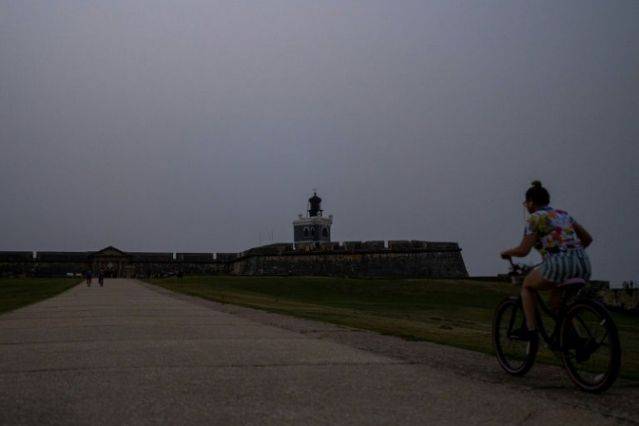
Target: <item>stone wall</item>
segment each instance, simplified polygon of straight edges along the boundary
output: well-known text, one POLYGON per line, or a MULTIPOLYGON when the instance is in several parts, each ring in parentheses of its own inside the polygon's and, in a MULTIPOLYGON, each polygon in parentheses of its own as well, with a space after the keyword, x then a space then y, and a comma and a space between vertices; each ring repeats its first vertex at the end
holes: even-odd
POLYGON ((185 275, 212 275, 224 273, 227 268, 225 263, 211 262, 207 263, 199 262, 194 263, 190 262, 173 262, 157 263, 148 262, 144 263, 133 263, 131 267, 131 277, 136 278, 151 278, 172 276, 180 274, 185 275))
POLYGON ((296 244, 295 249, 287 250, 281 245, 264 246, 241 253, 239 258, 231 263, 229 272, 238 275, 313 275, 326 276, 395 277, 425 277, 460 278, 468 276, 461 252, 456 243, 407 242, 401 244, 397 242, 372 241, 362 242, 333 243, 310 246, 296 244))
POLYGON ((118 265, 115 270, 107 270, 106 273, 137 278, 145 278, 178 275, 206 275, 226 273, 241 275, 310 275, 379 277, 383 276, 404 277, 468 277, 460 249, 456 243, 441 243, 407 240, 403 241, 364 241, 308 243, 291 244, 282 243, 252 248, 241 253, 194 253, 118 252, 114 254, 112 250, 102 258, 96 257, 101 252, 37 252, 34 259, 33 252, 0 252, 0 276, 30 275, 41 276, 61 276, 80 273, 103 266, 103 262, 112 262, 118 265))
MULTIPOLYGON (((228 271, 229 262, 237 257, 236 253, 175 253, 139 252, 125 253, 124 268, 121 276, 136 278, 158 277, 174 275, 181 273, 185 275, 207 275, 224 273, 228 271)), ((0 251, 0 276, 28 276, 51 277, 67 276, 71 274, 83 274, 90 269, 97 275, 97 268, 94 261, 94 252, 35 252, 35 259, 33 252, 0 251)), ((104 270, 107 276, 115 272, 108 270, 104 270)))
POLYGON ((5 276, 14 276, 29 275, 32 273, 34 264, 33 253, 24 251, 0 251, 0 277, 5 276))
POLYGON ((33 268, 30 275, 38 277, 58 277, 67 276, 70 274, 78 274, 82 275, 89 267, 88 263, 80 262, 47 262, 41 261, 33 264, 33 268))
POLYGON ((149 252, 126 252, 130 256, 132 262, 157 263, 168 263, 173 262, 173 253, 149 252))
POLYGON ((175 260, 181 262, 202 263, 206 263, 214 261, 214 253, 176 253, 175 260))
POLYGON ((36 261, 39 262, 87 262, 89 259, 90 252, 36 252, 36 261))
POLYGON ((33 252, 27 251, 0 251, 0 263, 9 262, 24 262, 28 263, 33 261, 33 252))

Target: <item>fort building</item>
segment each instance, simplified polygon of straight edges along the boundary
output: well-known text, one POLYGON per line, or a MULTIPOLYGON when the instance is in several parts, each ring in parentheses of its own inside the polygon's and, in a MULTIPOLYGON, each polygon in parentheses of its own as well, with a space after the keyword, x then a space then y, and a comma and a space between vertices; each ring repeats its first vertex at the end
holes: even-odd
POLYGON ((315 192, 308 202, 307 217, 300 216, 293 223, 293 243, 280 243, 252 248, 240 253, 146 252, 127 252, 112 246, 96 251, 80 252, 60 252, 0 251, 0 276, 22 275, 39 276, 62 276, 82 273, 89 270, 94 272, 103 271, 107 277, 148 278, 183 274, 190 275, 228 274, 239 275, 297 275, 375 277, 413 277, 460 278, 468 276, 459 245, 453 242, 436 242, 416 240, 366 241, 335 242, 331 240, 332 215, 324 216, 320 198, 315 192))

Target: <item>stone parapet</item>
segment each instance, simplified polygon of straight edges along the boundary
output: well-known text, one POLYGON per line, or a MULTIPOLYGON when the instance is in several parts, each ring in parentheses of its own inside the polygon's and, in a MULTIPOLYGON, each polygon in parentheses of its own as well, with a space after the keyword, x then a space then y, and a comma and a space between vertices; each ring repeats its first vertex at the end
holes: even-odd
POLYGON ((143 252, 129 252, 127 253, 130 257, 132 262, 162 263, 168 263, 173 262, 173 253, 143 252))
POLYGON ((84 262, 88 261, 91 252, 36 252, 36 262, 84 262))
POLYGON ((362 249, 362 242, 360 241, 346 241, 342 244, 345 250, 348 250, 353 251, 362 249))
POLYGON ((238 258, 238 253, 216 253, 215 259, 219 262, 230 262, 238 258))
POLYGON ((0 251, 0 262, 34 262, 33 252, 27 251, 0 251))
POLYGON ((310 252, 325 253, 333 252, 338 253, 351 252, 355 253, 364 252, 409 252, 432 251, 451 251, 456 252, 461 251, 457 243, 451 242, 431 242, 415 240, 391 240, 387 242, 380 240, 366 241, 324 242, 297 242, 294 246, 293 244, 279 243, 252 248, 237 254, 239 258, 258 255, 279 255, 283 254, 300 255, 304 255, 310 252))
POLYGON ((318 252, 295 253, 276 255, 260 255, 243 257, 238 259, 231 264, 229 270, 232 274, 241 275, 308 275, 331 276, 374 277, 422 277, 445 278, 464 278, 468 276, 460 251, 382 252, 318 252))
POLYGON ((180 262, 205 263, 214 261, 214 255, 211 253, 176 253, 175 257, 176 261, 180 262))
POLYGON ((281 275, 391 276, 406 277, 467 277, 467 272, 458 244, 451 242, 434 242, 411 240, 393 240, 389 241, 375 240, 376 241, 317 242, 279 243, 252 248, 240 253, 202 253, 184 252, 174 253, 142 252, 125 252, 109 247, 98 252, 38 252, 34 260, 31 252, 0 252, 0 275, 32 274, 43 275, 58 275, 81 272, 91 269, 104 268, 110 273, 134 277, 165 276, 178 273, 189 274, 206 274, 229 273, 241 275, 281 275))

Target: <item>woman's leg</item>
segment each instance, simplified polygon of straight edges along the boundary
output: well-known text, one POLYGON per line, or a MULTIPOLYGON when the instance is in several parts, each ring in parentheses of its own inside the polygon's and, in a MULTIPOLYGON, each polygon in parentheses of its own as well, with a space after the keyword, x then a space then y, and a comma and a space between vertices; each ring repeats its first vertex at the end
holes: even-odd
POLYGON ((559 288, 555 286, 555 287, 551 289, 548 302, 551 309, 556 313, 560 312, 561 307, 561 303, 562 289, 559 288))
POLYGON ((546 290, 555 288, 556 284, 543 278, 539 269, 535 267, 526 277, 522 286, 521 294, 523 307, 526 318, 527 325, 529 330, 536 330, 536 326, 535 309, 537 300, 536 297, 536 292, 540 290, 546 290))

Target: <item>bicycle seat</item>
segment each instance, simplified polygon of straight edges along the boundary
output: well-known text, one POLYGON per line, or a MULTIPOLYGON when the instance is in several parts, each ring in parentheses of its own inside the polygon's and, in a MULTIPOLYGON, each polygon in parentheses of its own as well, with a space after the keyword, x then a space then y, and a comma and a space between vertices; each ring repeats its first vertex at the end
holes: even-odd
POLYGON ((558 285, 558 287, 564 288, 571 287, 577 288, 578 287, 582 287, 586 285, 586 281, 582 278, 571 278, 558 285))

